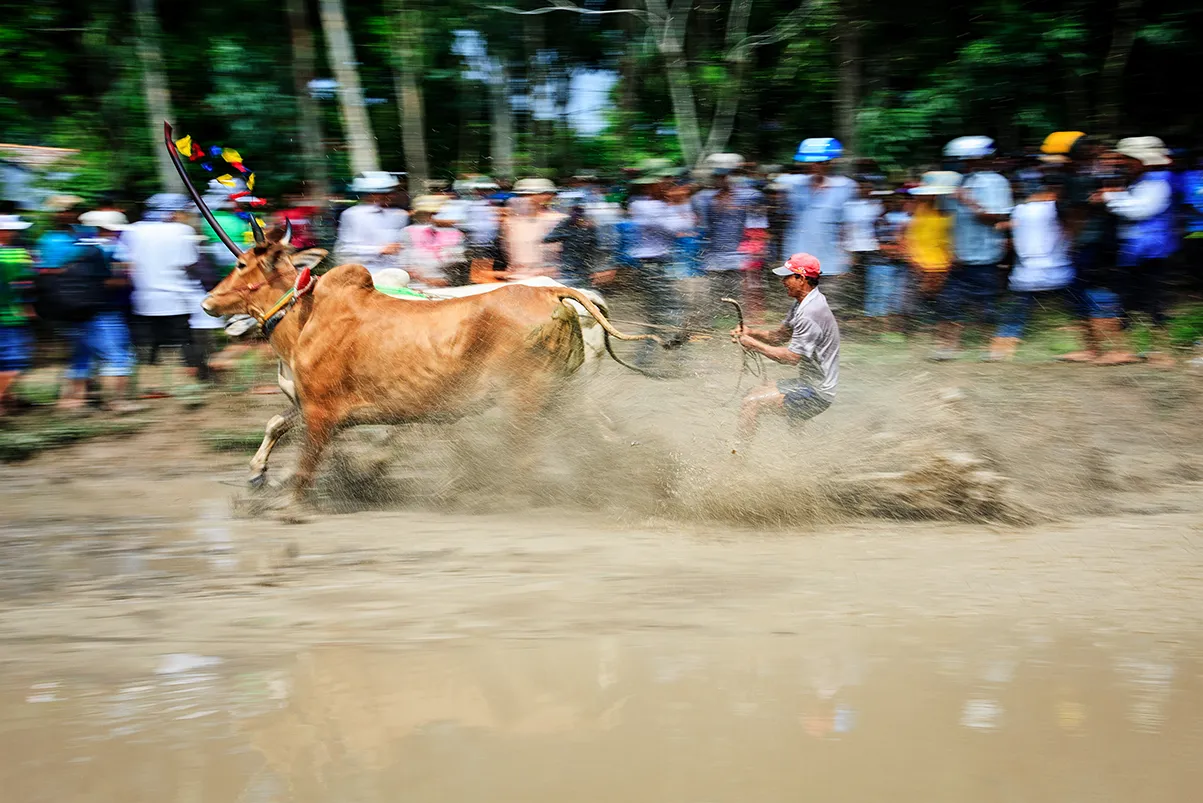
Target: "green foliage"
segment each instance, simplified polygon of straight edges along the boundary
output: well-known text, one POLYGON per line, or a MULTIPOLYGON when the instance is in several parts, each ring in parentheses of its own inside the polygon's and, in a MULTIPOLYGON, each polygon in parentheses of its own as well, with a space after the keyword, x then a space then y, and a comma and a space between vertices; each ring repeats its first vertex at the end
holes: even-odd
MULTIPOLYGON (((1035 5, 1017 0, 975 0, 952 6, 927 0, 909 4, 820 0, 788 36, 750 51, 730 148, 769 161, 786 161, 801 137, 836 134, 835 103, 843 71, 855 66, 861 77, 856 123, 860 151, 896 168, 934 161, 946 139, 961 133, 990 133, 1007 149, 1030 145, 1057 128, 1096 129, 1106 90, 1100 74, 1115 35, 1115 1, 1061 0, 1035 5), (858 34, 860 56, 851 66, 842 55, 841 14, 858 34)), ((404 170, 394 76, 397 47, 406 47, 419 65, 429 154, 435 175, 488 167, 491 121, 486 84, 465 77, 466 62, 451 49, 458 30, 478 31, 491 57, 508 67, 514 95, 528 94, 537 80, 563 84, 575 69, 607 69, 623 74, 604 112, 610 126, 597 137, 578 137, 558 121, 537 121, 519 107, 514 117, 518 163, 562 173, 586 167, 612 171, 648 156, 679 156, 671 101, 654 31, 639 17, 621 14, 587 16, 564 12, 530 16, 503 13, 493 6, 527 10, 550 4, 542 0, 386 0, 344 0, 360 74, 384 168, 404 170)), ((91 197, 108 191, 139 199, 156 190, 155 149, 161 147, 148 122, 129 0, 48 0, 33 4, 9 4, 0 27, 0 141, 79 148, 82 153, 66 189, 91 197)), ((203 140, 238 147, 258 172, 264 194, 279 195, 303 178, 288 22, 280 3, 220 1, 203 5, 157 3, 168 83, 179 128, 203 140)), ((1141 4, 1120 90, 1121 129, 1110 134, 1157 133, 1186 144, 1197 129, 1203 93, 1192 56, 1203 40, 1200 8, 1183 0, 1141 4)), ((725 39, 729 3, 693 4, 684 47, 704 138, 716 103, 734 77, 725 39)), ((338 104, 319 100, 324 145, 335 184, 348 178, 338 104)), ((754 36, 770 31, 804 0, 754 0, 747 32, 754 36)), ((306 3, 316 48, 318 78, 331 77, 315 2, 306 3)), ((581 2, 586 8, 621 6, 581 2)))

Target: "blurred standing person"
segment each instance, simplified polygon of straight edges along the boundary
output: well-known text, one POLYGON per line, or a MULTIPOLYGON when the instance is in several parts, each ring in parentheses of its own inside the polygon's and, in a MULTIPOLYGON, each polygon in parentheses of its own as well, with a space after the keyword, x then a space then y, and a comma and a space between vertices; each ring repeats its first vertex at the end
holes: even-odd
POLYGON ((1078 312, 1079 305, 1071 286, 1074 276, 1071 255, 1071 243, 1058 206, 1061 186, 1048 175, 1039 186, 1034 185, 1026 199, 1015 206, 1011 216, 1010 227, 1015 259, 1008 281, 1009 293, 1004 305, 1000 325, 984 359, 988 361, 1012 360, 1023 337, 1032 308, 1040 300, 1059 296, 1072 315, 1078 312))
POLYGON ((793 177, 788 182, 790 221, 785 244, 785 253, 807 252, 815 256, 822 263, 825 282, 825 295, 834 311, 842 314, 852 306, 853 289, 846 275, 851 265, 840 236, 845 203, 855 196, 856 185, 849 177, 833 174, 833 163, 843 155, 842 143, 833 138, 811 138, 800 142, 794 160, 805 166, 809 173, 793 177))
MULTIPOLYGON (((646 177, 635 181, 631 190, 637 194, 629 202, 629 214, 638 238, 630 254, 637 262, 637 283, 645 303, 647 323, 663 337, 679 337, 683 310, 671 273, 679 238, 693 227, 692 209, 680 204, 669 205, 662 198, 668 182, 660 177, 646 177)), ((656 349, 646 340, 640 352, 640 361, 645 363, 656 349)))
POLYGON ((312 199, 301 193, 292 193, 284 197, 284 208, 278 212, 281 225, 285 220, 290 224, 292 233, 290 243, 298 251, 320 246, 321 242, 320 234, 324 212, 322 206, 324 200, 312 199))
POLYGON ((995 152, 993 139, 983 136, 967 136, 952 140, 945 148, 945 157, 961 164, 962 180, 955 196, 953 235, 954 262, 944 286, 940 300, 941 325, 937 337, 937 346, 929 358, 936 361, 952 360, 959 356, 964 324, 972 316, 988 324, 993 322, 1001 275, 1000 266, 1007 254, 1006 231, 998 225, 1007 220, 1013 208, 1012 187, 1006 178, 991 169, 988 159, 995 152))
POLYGON ((32 257, 27 249, 16 244, 18 233, 26 230, 33 224, 14 214, 0 215, 0 420, 6 415, 12 399, 11 392, 14 384, 21 374, 32 366, 33 340, 30 323, 34 316, 32 302, 34 270, 32 257))
POLYGON ((502 225, 503 241, 507 250, 507 261, 509 273, 518 278, 540 275, 554 275, 557 246, 544 241, 565 216, 550 209, 555 197, 556 187, 550 180, 538 178, 524 178, 515 183, 514 191, 517 197, 509 199, 502 225))
POLYGON ((462 225, 466 235, 466 255, 469 262, 469 279, 472 284, 505 280, 505 273, 497 269, 499 257, 499 233, 501 222, 501 211, 486 195, 497 188, 497 184, 486 178, 471 180, 470 189, 471 196, 465 207, 465 217, 462 225))
POLYGON ((561 249, 558 280, 571 287, 583 288, 589 287, 599 266, 600 253, 597 227, 586 213, 583 197, 578 204, 569 208, 568 213, 545 238, 546 243, 558 243, 561 249))
POLYGON ((878 223, 885 211, 880 192, 875 192, 873 179, 862 174, 855 179, 856 195, 845 202, 842 212, 842 224, 843 246, 849 257, 849 271, 843 280, 850 282, 849 289, 853 302, 860 300, 863 305, 866 301, 868 278, 867 273, 869 266, 880 262, 879 247, 876 234, 878 223))
POLYGON ((160 357, 165 349, 176 348, 194 376, 203 372, 197 363, 192 341, 190 315, 201 312, 198 301, 198 282, 191 275, 200 259, 199 236, 187 222, 189 201, 184 195, 164 193, 148 198, 146 215, 122 234, 119 252, 123 261, 128 263, 133 287, 132 300, 136 338, 144 355, 142 362, 152 374, 152 390, 144 389, 143 396, 155 398, 167 395, 166 388, 175 384, 174 369, 160 367, 160 357))
POLYGON ((1184 217, 1184 240, 1183 245, 1185 266, 1189 274, 1188 279, 1189 285, 1196 289, 1203 289, 1203 150, 1196 148, 1193 154, 1193 163, 1182 174, 1184 217))
POLYGON ((111 412, 130 413, 144 409, 128 399, 130 380, 136 365, 128 323, 128 310, 130 283, 118 239, 129 227, 125 214, 114 210, 96 210, 82 214, 78 220, 83 228, 95 236, 81 238, 78 243, 84 247, 95 247, 103 256, 103 261, 97 265, 102 270, 101 283, 104 300, 90 320, 69 328, 69 337, 72 343, 72 354, 66 374, 66 387, 59 400, 69 409, 80 408, 86 400, 88 379, 98 375, 105 398, 104 407, 111 412))
POLYGON ((883 213, 874 220, 874 238, 878 249, 869 253, 865 270, 865 315, 872 320, 880 321, 882 336, 896 336, 904 330, 902 319, 908 302, 909 273, 906 263, 905 236, 911 217, 903 208, 902 196, 895 192, 878 190, 873 193, 888 193, 883 196, 874 194, 874 198, 884 198, 883 213))
POLYGON ((463 234, 444 219, 442 226, 436 225, 435 219, 445 204, 445 197, 429 195, 416 197, 413 202, 412 223, 402 230, 400 237, 402 265, 412 278, 412 287, 419 289, 427 287, 443 287, 451 285, 455 268, 463 259, 463 234))
POLYGON ((1167 169, 1171 162, 1167 148, 1158 137, 1147 136, 1122 139, 1115 148, 1129 180, 1124 188, 1104 191, 1102 197, 1109 211, 1117 217, 1119 246, 1118 265, 1128 271, 1127 287, 1123 297, 1127 315, 1138 312, 1149 317, 1151 348, 1145 355, 1150 364, 1166 367, 1176 364, 1169 350, 1166 287, 1169 257, 1173 255, 1177 246, 1173 219, 1171 175, 1167 169))
POLYGON ((953 262, 953 253, 951 200, 960 182, 960 175, 952 171, 930 171, 922 175, 919 185, 910 189, 909 194, 915 203, 903 237, 904 253, 915 278, 915 291, 914 305, 917 315, 924 324, 934 322, 939 296, 953 262))
POLYGON ((745 254, 739 250, 743 242, 748 218, 759 198, 759 193, 754 189, 735 185, 731 180, 731 168, 718 167, 713 170, 714 188, 700 192, 694 198, 694 206, 702 239, 703 266, 709 283, 712 315, 717 313, 722 307, 719 301, 722 297, 741 298, 742 269, 746 260, 745 254))
POLYGON ((400 232, 408 223, 408 214, 402 209, 393 207, 394 194, 399 190, 399 182, 390 172, 370 171, 357 176, 352 182, 351 191, 359 195, 359 202, 344 211, 339 218, 335 257, 338 264, 361 263, 371 272, 400 265, 400 232))
POLYGON ((1062 227, 1070 243, 1070 257, 1074 272, 1073 294, 1077 302, 1083 349, 1059 356, 1060 361, 1106 365, 1128 364, 1139 360, 1127 346, 1127 337, 1123 330, 1123 306, 1118 292, 1124 288, 1123 271, 1118 266, 1117 221, 1107 210, 1100 193, 1103 188, 1119 189, 1123 184, 1121 176, 1103 158, 1103 148, 1096 139, 1080 132, 1055 132, 1047 137, 1041 149, 1045 163, 1056 167, 1064 177, 1064 186, 1059 204, 1062 227))

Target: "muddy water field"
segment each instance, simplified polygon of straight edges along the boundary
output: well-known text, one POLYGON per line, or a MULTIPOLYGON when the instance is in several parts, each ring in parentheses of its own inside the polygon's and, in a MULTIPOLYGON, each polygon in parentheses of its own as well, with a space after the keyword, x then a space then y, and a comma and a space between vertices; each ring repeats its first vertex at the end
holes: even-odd
POLYGON ((715 341, 691 346, 668 381, 648 381, 609 363, 583 379, 563 411, 544 423, 529 466, 505 451, 505 422, 493 414, 447 427, 362 428, 343 434, 318 483, 314 510, 295 517, 286 490, 298 439, 286 439, 273 457, 269 485, 255 491, 244 486, 256 432, 285 405, 282 395, 214 394, 199 408, 161 400, 133 434, 97 438, 0 465, 0 779, 6 800, 371 801, 383 800, 664 801, 834 800, 1197 800, 1203 739, 1203 377, 1136 366, 1107 369, 1036 362, 925 364, 918 348, 846 345, 838 403, 801 429, 771 420, 745 455, 730 454, 740 359, 715 341))

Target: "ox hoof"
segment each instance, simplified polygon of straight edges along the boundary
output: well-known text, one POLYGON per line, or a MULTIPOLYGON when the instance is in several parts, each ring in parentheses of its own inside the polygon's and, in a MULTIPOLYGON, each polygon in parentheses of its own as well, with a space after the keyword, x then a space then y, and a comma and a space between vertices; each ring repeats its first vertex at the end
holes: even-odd
POLYGON ((246 481, 249 488, 256 490, 263 488, 267 482, 267 477, 266 472, 253 475, 246 481))

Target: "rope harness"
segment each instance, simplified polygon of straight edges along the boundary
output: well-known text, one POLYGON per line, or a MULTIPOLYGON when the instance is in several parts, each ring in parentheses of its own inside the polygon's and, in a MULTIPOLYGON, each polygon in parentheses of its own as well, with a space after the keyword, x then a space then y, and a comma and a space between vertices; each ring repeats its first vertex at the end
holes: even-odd
MULTIPOLYGON (((735 388, 727 404, 739 395, 745 374, 758 378, 765 376, 765 368, 761 354, 750 349, 741 343, 742 354, 740 371, 735 388)), ((745 320, 741 304, 733 298, 723 297, 719 301, 733 305, 737 315, 739 333, 743 334, 745 330, 745 320)))

